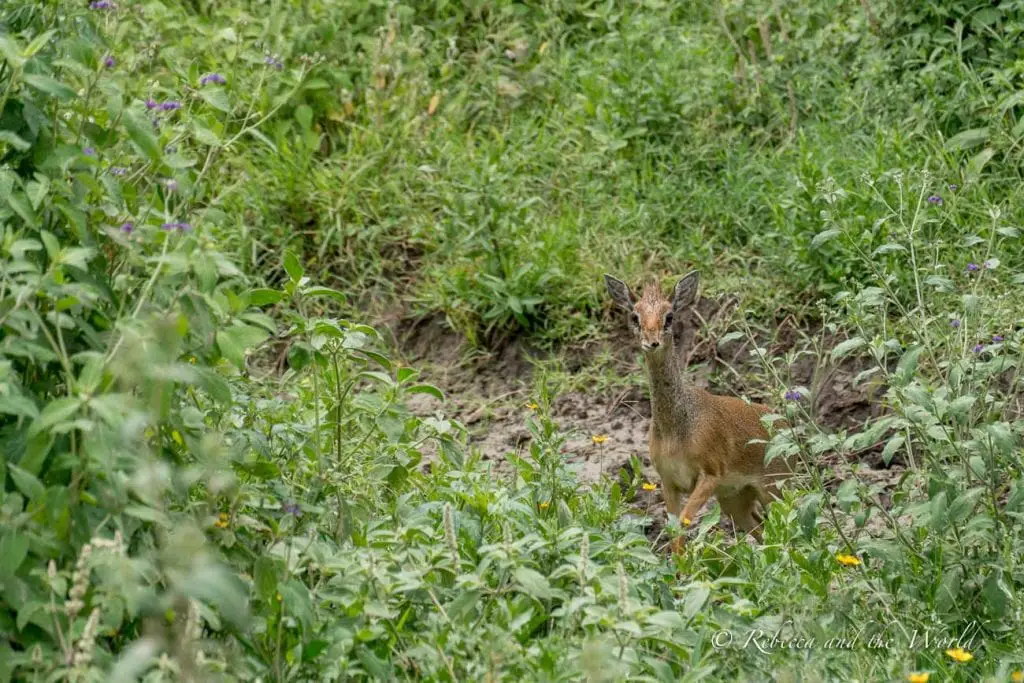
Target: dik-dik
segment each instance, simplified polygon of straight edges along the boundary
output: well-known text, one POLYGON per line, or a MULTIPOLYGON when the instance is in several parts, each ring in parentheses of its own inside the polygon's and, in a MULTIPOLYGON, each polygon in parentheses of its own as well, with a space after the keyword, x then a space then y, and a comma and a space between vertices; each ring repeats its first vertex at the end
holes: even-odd
POLYGON ((677 351, 673 324, 696 302, 699 274, 694 270, 675 285, 671 300, 664 297, 657 285, 647 285, 638 299, 625 283, 609 275, 604 276, 608 290, 614 302, 628 313, 628 325, 644 354, 650 387, 652 414, 649 436, 649 456, 661 479, 667 510, 687 527, 712 495, 716 496, 723 512, 732 518, 737 529, 751 533, 760 541, 760 516, 755 508, 759 501, 763 506, 778 495, 777 483, 791 472, 791 464, 777 457, 766 467, 764 463, 764 443, 749 443, 753 440, 767 440, 767 434, 759 419, 770 409, 760 404, 749 404, 737 398, 714 395, 697 387, 686 377, 684 363, 677 351), (685 507, 680 506, 682 494, 689 494, 685 507))

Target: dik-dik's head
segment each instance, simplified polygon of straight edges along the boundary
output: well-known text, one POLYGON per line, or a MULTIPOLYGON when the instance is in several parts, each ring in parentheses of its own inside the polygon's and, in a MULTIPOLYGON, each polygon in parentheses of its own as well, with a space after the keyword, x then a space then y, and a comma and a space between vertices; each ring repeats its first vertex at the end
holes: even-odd
POLYGON ((632 291, 624 282, 606 274, 604 278, 609 292, 614 302, 621 308, 627 311, 629 328, 638 339, 644 353, 649 352, 671 345, 674 318, 682 315, 696 300, 699 276, 694 270, 678 281, 674 288, 671 300, 664 297, 658 286, 653 284, 645 287, 639 299, 635 297, 632 291))

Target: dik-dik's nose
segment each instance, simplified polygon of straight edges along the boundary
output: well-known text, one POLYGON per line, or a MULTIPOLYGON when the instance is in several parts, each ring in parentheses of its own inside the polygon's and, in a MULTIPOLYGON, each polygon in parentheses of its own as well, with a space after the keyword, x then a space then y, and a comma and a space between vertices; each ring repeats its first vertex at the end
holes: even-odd
POLYGON ((641 344, 643 351, 657 349, 660 345, 660 341, 652 341, 646 342, 646 341, 641 344))

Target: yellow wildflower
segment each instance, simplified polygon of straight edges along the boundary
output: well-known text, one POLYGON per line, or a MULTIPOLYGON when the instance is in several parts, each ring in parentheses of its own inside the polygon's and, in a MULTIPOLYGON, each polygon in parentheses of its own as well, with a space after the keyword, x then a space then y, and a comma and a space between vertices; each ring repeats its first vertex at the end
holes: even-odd
POLYGON ((835 555, 837 561, 841 564, 845 566, 857 566, 861 564, 861 560, 859 560, 856 556, 842 553, 839 553, 835 555))
POLYGON ((609 438, 607 435, 600 434, 592 436, 592 440, 595 445, 599 445, 603 444, 609 440, 609 438))
POLYGON ((646 482, 642 485, 642 489, 646 491, 654 491, 657 489, 657 485, 653 483, 647 482, 646 482))
POLYGON ((525 407, 532 411, 536 411, 538 408, 538 404, 535 402, 529 402, 525 404, 525 407))
POLYGON ((959 663, 965 663, 970 661, 973 659, 973 655, 961 648, 953 648, 945 651, 948 656, 959 663))
POLYGON ((916 672, 914 673, 908 674, 907 679, 910 683, 928 683, 930 676, 930 672, 916 672))
POLYGON ((219 528, 227 528, 229 524, 229 518, 228 513, 222 512, 218 516, 218 520, 215 522, 215 526, 219 528))
POLYGON ((681 520, 682 526, 688 526, 692 525, 692 520, 686 517, 681 518, 681 520))
POLYGON ((539 503, 539 508, 544 509, 548 508, 550 503, 546 501, 539 503))
POLYGON ((1024 670, 1019 670, 1011 673, 1011 681, 1014 683, 1024 683, 1024 670))

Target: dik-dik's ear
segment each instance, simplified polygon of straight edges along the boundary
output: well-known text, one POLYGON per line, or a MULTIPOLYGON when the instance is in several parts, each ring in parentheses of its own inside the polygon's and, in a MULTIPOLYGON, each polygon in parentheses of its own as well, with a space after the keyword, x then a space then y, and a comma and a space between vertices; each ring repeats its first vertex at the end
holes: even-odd
POLYGON ((604 278, 608 291, 616 305, 628 311, 632 311, 635 304, 635 298, 629 287, 622 281, 605 273, 604 278))
POLYGON ((672 307, 674 313, 682 312, 691 307, 696 301, 699 282, 699 273, 696 271, 692 271, 681 279, 676 285, 673 292, 672 307))

